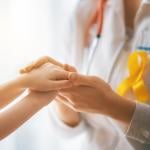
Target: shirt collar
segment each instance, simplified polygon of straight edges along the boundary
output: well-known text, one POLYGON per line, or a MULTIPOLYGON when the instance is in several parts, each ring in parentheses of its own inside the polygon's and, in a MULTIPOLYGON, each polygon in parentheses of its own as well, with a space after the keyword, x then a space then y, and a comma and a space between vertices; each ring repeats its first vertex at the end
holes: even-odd
MULTIPOLYGON (((136 15, 134 22, 134 30, 138 30, 137 29, 141 23, 142 23, 145 18, 149 18, 150 16, 150 0, 141 0, 141 4, 139 9, 136 15)), ((110 9, 114 9, 114 12, 121 14, 119 15, 120 17, 120 23, 123 24, 124 24, 123 26, 122 24, 122 29, 123 27, 125 31, 126 26, 125 28, 124 14, 124 0, 107 0, 107 6, 110 7, 112 8, 110 9)))

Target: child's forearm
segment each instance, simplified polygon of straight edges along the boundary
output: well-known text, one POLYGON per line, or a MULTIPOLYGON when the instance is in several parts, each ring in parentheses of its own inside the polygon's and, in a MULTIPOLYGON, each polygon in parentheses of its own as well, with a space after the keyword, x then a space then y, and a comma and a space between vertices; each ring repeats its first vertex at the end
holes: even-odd
POLYGON ((27 96, 16 105, 12 106, 9 110, 5 110, 5 111, 0 113, 0 140, 1 140, 17 129, 19 127, 25 122, 38 111, 44 106, 42 103, 42 105, 35 99, 38 99, 33 97, 35 96, 30 95, 28 96, 27 96))
POLYGON ((2 108, 9 104, 10 103, 25 90, 25 87, 24 89, 22 85, 22 81, 21 77, 18 78, 13 80, 2 85, 0 85, 0 108, 2 108))

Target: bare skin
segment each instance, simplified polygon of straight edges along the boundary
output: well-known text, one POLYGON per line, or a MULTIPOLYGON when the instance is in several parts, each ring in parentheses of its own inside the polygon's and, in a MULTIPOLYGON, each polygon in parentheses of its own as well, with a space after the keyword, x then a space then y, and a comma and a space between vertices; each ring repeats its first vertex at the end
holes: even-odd
POLYGON ((74 83, 74 87, 65 90, 61 90, 61 93, 67 97, 69 98, 67 99, 62 99, 61 101, 72 109, 77 112, 87 112, 101 114, 111 117, 128 125, 130 122, 136 105, 135 101, 132 101, 125 98, 121 97, 114 92, 109 85, 99 78, 95 76, 86 76, 75 73, 70 74, 70 80, 74 83))
POLYGON ((27 96, 20 101, 19 102, 8 109, 4 110, 5 111, 0 112, 0 141, 19 127, 26 121, 30 118, 38 111, 42 108, 50 103, 56 96, 58 94, 57 91, 63 88, 68 88, 72 87, 72 82, 68 80, 69 72, 63 70, 59 67, 53 65, 49 63, 45 64, 37 69, 34 70, 27 74, 23 74, 16 78, 11 81, 4 84, 0 85, 0 108, 3 108, 9 104, 17 97, 26 89, 29 87, 30 91, 27 96))
POLYGON ((4 111, 0 112, 0 140, 2 140, 7 136, 17 129, 18 128, 25 122, 30 118, 37 112, 45 106, 49 104, 55 97, 57 93, 58 92, 54 92, 50 91, 52 92, 31 92, 25 97, 20 101, 16 104, 10 108, 4 111))
MULTIPOLYGON (((57 98, 59 102, 57 102, 58 113, 61 120, 68 125, 74 127, 80 123, 80 114, 75 111, 74 111, 66 106, 67 105, 62 104, 62 100, 63 102, 68 99, 69 101, 72 97, 73 99, 73 95, 70 95, 70 93, 74 93, 75 96, 75 91, 77 92, 76 94, 77 96, 79 92, 81 96, 84 92, 82 94, 82 90, 80 91, 79 91, 76 89, 71 89, 70 91, 69 89, 67 96, 66 95, 67 92, 65 91, 64 95, 61 93, 60 92, 61 96, 57 97, 57 98), (69 114, 71 115, 66 115, 66 113, 69 114)), ((135 16, 140 5, 141 0, 132 0, 134 1, 128 0, 124 0, 125 8, 125 20, 127 27, 133 28, 133 27, 135 16)), ((73 71, 76 71, 68 66, 67 70, 75 72, 73 71)), ((128 117, 125 122, 128 122, 130 119, 130 117, 128 117)), ((61 66, 59 62, 58 65, 62 67, 62 64, 61 66)), ((134 107, 134 105, 132 102, 132 107, 134 107)), ((91 21, 94 23, 94 20, 91 21)), ((132 109, 130 112, 132 113, 132 109)), ((74 98, 77 99, 77 97, 74 98)), ((116 98, 119 99, 119 98, 120 97, 116 98)), ((88 23, 91 24, 93 23, 88 23)), ((129 116, 128 114, 127 116, 129 116)), ((120 118, 119 120, 121 120, 120 118)), ((80 90, 80 87, 79 88, 80 90)), ((82 88, 83 90, 83 87, 82 88)))
MULTIPOLYGON (((115 119, 126 123, 127 125, 131 121, 131 117, 135 108, 135 102, 126 99, 119 96, 112 92, 108 85, 101 80, 96 77, 89 77, 76 74, 76 81, 71 81, 77 86, 68 90, 61 90, 57 98, 58 102, 57 103, 59 115, 61 120, 67 124, 73 127, 77 125, 80 121, 80 114, 77 112, 90 112, 104 114, 109 116, 115 119), (86 106, 84 97, 88 97, 95 98, 94 104, 90 101, 86 101, 86 106), (95 85, 95 81, 96 79, 98 84, 99 82, 101 86, 106 87, 107 94, 102 90, 100 86, 95 85), (86 95, 88 90, 93 91, 91 95, 86 95), (99 97, 102 97, 103 101, 100 101, 99 97), (87 107, 88 102, 91 108, 87 107), (111 94, 111 97, 106 96, 111 94)), ((60 88, 64 88, 71 87, 71 84, 67 81, 66 77, 66 73, 63 72, 56 77, 52 76, 52 80, 66 80, 58 84, 53 82, 54 86, 50 87, 46 83, 46 76, 42 76, 43 77, 41 82, 33 82, 39 77, 41 77, 41 75, 38 76, 37 74, 32 72, 30 76, 34 78, 29 78, 26 76, 29 82, 24 82, 24 77, 17 79, 13 80, 10 82, 5 84, 0 87, 0 94, 1 102, 0 107, 2 108, 9 104, 14 99, 23 92, 26 88, 30 88, 33 90, 37 90, 40 92, 31 92, 21 101, 16 105, 10 109, 1 113, 0 114, 0 139, 2 139, 15 130, 31 117, 33 115, 43 107, 50 103, 52 99, 56 96, 57 92, 54 90, 60 90, 60 88), (45 85, 41 84, 45 81, 45 85), (19 86, 21 82, 23 86, 19 86), (45 91, 52 91, 50 92, 43 92, 45 91), (10 118, 9 116, 16 116, 10 118), (33 84, 30 84, 32 80, 33 84), (28 109, 28 112, 25 111, 28 109), (8 91, 10 92, 8 95, 8 91), (34 105, 34 107, 30 106, 34 105)), ((134 0, 132 1, 128 0, 124 0, 125 8, 125 18, 126 26, 132 28, 134 27, 134 22, 135 16, 140 5, 141 0, 134 0)), ((73 72, 75 71, 73 67, 67 66, 69 68, 66 68, 60 63, 56 61, 56 62, 50 59, 46 59, 48 60, 41 61, 36 64, 37 62, 25 70, 21 70, 22 73, 29 72, 33 70, 38 68, 44 64, 51 61, 55 64, 64 69, 73 72)), ((58 73, 58 69, 56 72, 58 73)))
MULTIPOLYGON (((120 96, 115 93, 108 84, 101 79, 95 76, 87 76, 79 74, 75 72, 71 72, 69 75, 69 80, 73 83, 73 87, 68 89, 59 90, 59 98, 56 100, 60 102, 61 103, 57 103, 58 109, 59 114, 62 120, 63 121, 68 124, 69 120, 73 125, 73 123, 75 124, 78 118, 75 118, 76 116, 74 115, 79 115, 80 112, 87 112, 101 114, 105 115, 124 123, 124 124, 129 125, 130 122, 134 112, 136 106, 136 102, 120 96), (69 113, 71 114, 67 115, 65 115, 69 113), (74 118, 72 118, 70 117, 74 116, 74 118)), ((149 65, 149 61, 145 69, 145 73, 143 74, 143 78, 148 89, 150 90, 150 86, 147 82, 147 78, 149 74, 150 69, 149 65)), ((71 68, 73 67, 67 66, 71 68)))
MULTIPOLYGON (((141 1, 142 0, 132 0, 134 1, 128 0, 124 0, 125 6, 125 21, 127 26, 131 28, 133 28, 133 27, 135 16, 140 5, 141 1)), ((63 120, 67 125, 74 126, 75 126, 79 124, 80 122, 80 114, 75 111, 74 112, 70 109, 68 109, 65 105, 61 104, 59 107, 59 115, 62 121, 63 120), (69 114, 69 113, 73 115, 71 116, 67 117, 64 112, 67 112, 63 110, 67 110, 68 114, 69 114), (73 119, 68 119, 71 118, 73 119)), ((127 120, 126 118, 126 122, 130 121, 130 117, 129 116, 127 120)), ((130 104, 132 105, 133 108, 134 106, 134 104, 130 104)), ((80 92, 78 93, 83 94, 79 91, 76 92, 80 92)), ((130 112, 132 113, 132 109, 130 112)), ((69 98, 67 97, 65 97, 68 98, 69 100, 70 96, 69 98)), ((63 97, 62 100, 64 100, 63 97)), ((93 20, 92 21, 93 23, 93 20)), ((76 98, 77 100, 77 97, 76 98)))
MULTIPOLYGON (((56 100, 57 110, 60 118, 63 122, 72 127, 76 126, 80 121, 80 116, 78 112, 76 112, 69 107, 60 101, 67 98, 61 95, 58 95, 56 98, 56 100), (65 115, 68 114, 70 115, 65 115)), ((73 67, 68 65, 64 65, 61 63, 57 61, 50 57, 46 56, 41 58, 40 58, 36 61, 31 64, 28 65, 20 70, 20 72, 24 74, 24 73, 28 73, 34 69, 36 69, 46 63, 50 63, 58 66, 65 70, 67 70, 71 72, 76 72, 76 69, 73 67)))

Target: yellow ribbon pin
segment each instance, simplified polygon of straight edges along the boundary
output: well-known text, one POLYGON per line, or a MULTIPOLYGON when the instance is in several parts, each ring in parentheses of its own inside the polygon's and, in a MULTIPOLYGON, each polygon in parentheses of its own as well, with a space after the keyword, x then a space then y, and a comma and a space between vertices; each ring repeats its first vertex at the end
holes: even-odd
POLYGON ((124 96, 128 91, 132 90, 135 96, 139 102, 147 103, 150 99, 150 95, 147 90, 144 84, 143 77, 142 78, 144 71, 145 67, 148 61, 148 53, 144 51, 136 50, 135 52, 131 53, 131 55, 129 57, 128 64, 129 76, 121 82, 117 89, 117 93, 121 96, 124 96))

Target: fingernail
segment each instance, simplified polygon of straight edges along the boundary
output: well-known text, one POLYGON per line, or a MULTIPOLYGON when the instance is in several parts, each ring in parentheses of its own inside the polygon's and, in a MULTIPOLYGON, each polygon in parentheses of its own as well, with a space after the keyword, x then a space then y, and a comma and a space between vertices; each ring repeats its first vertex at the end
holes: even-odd
POLYGON ((71 81, 75 81, 77 78, 77 74, 75 73, 69 73, 69 80, 71 81))

